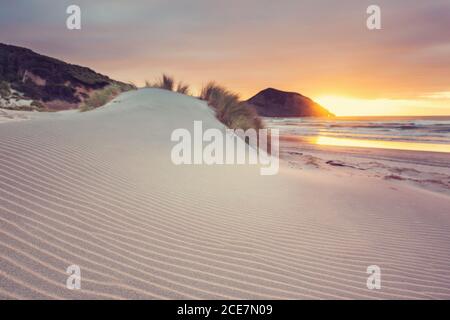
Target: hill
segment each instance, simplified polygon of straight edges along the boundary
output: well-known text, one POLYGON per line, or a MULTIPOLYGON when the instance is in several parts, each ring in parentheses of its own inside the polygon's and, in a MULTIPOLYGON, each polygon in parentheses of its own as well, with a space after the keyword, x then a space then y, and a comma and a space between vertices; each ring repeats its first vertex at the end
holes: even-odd
POLYGON ((271 88, 268 88, 258 93, 247 101, 249 104, 254 105, 258 114, 264 117, 333 117, 334 115, 323 107, 309 98, 298 93, 292 92, 287 92, 271 88))
POLYGON ((0 43, 0 106, 12 109, 31 109, 60 110, 76 108, 94 92, 110 85, 118 86, 122 91, 132 89, 131 85, 113 80, 86 67, 71 64, 46 56, 36 53, 29 49, 0 43))

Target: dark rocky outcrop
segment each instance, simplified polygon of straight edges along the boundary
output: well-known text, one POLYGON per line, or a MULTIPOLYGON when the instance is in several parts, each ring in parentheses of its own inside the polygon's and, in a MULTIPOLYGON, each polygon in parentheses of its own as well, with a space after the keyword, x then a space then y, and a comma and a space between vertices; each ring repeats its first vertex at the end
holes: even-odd
POLYGON ((298 93, 281 91, 273 88, 269 88, 260 92, 256 95, 248 100, 247 102, 255 107, 258 114, 264 117, 332 117, 334 115, 320 105, 309 98, 298 93))

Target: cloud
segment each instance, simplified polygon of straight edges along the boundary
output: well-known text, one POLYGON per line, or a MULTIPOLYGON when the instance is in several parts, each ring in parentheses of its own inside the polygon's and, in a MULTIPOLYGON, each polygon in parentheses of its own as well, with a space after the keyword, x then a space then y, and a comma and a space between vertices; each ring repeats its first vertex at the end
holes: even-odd
POLYGON ((29 0, 1 1, 0 37, 3 41, 32 48, 37 51, 75 63, 83 64, 115 77, 140 83, 162 71, 168 71, 198 86, 212 78, 242 92, 245 98, 264 87, 275 86, 288 90, 300 91, 308 95, 334 94, 342 93, 370 98, 385 97, 401 97, 410 98, 418 92, 446 91, 450 86, 450 5, 447 0, 435 0, 431 3, 417 0, 377 1, 382 10, 382 31, 370 31, 365 27, 366 9, 373 2, 368 0, 355 0, 337 1, 332 0, 308 1, 289 0, 171 1, 164 0, 104 1, 77 0, 82 9, 82 31, 68 31, 65 27, 65 8, 74 1, 29 0))
POLYGON ((437 92, 425 94, 421 95, 422 98, 429 99, 449 99, 450 101, 450 91, 445 91, 443 92, 437 92))

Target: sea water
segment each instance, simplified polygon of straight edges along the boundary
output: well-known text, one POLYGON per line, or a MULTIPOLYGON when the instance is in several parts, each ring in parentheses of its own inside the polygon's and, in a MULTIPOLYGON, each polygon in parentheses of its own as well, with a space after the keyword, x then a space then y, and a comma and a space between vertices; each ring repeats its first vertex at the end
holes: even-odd
POLYGON ((415 117, 347 117, 325 118, 265 118, 266 125, 270 128, 279 129, 281 135, 296 136, 318 144, 340 146, 383 148, 405 150, 450 152, 450 116, 431 116, 415 117))

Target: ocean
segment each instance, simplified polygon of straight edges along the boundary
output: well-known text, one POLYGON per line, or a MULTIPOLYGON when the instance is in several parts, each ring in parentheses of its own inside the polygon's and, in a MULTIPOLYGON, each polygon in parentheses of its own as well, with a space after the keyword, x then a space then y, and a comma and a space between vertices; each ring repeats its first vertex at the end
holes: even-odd
POLYGON ((425 151, 450 152, 450 116, 414 116, 408 117, 350 117, 322 118, 265 118, 264 121, 269 128, 276 128, 280 130, 280 134, 294 136, 308 139, 319 144, 324 144, 345 146, 368 147, 425 151))

